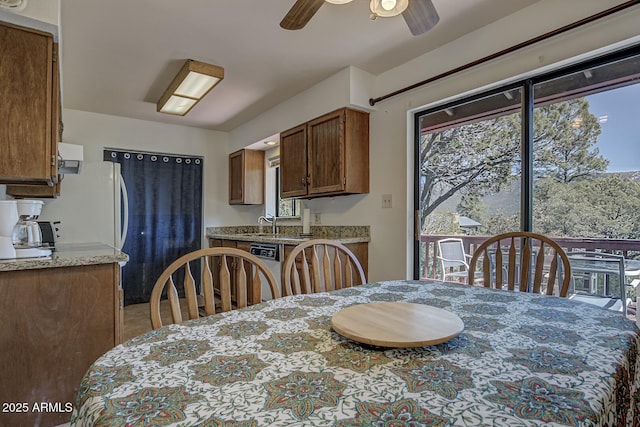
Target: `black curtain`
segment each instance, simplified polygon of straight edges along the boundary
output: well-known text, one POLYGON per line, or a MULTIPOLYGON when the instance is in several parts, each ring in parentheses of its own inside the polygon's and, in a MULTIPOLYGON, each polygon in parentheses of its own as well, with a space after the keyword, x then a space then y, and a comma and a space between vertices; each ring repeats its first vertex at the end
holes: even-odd
MULTIPOLYGON (((128 234, 121 251, 129 255, 129 261, 122 271, 122 281, 125 305, 148 302, 155 282, 167 266, 182 255, 201 248, 202 224, 202 187, 203 159, 199 157, 181 156, 156 153, 145 153, 106 149, 104 153, 104 160, 120 163, 122 176, 127 186, 129 214, 128 234)), ((176 285, 183 294, 180 284, 182 278, 178 276, 176 285)))

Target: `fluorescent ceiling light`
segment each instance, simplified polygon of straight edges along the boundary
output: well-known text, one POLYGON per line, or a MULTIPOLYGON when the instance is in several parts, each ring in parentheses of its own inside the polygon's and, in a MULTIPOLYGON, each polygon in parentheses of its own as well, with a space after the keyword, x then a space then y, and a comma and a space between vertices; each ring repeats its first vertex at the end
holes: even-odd
POLYGON ((201 99, 218 83, 224 78, 224 68, 193 60, 187 60, 160 99, 157 104, 157 111, 164 113, 185 116, 194 105, 201 99))

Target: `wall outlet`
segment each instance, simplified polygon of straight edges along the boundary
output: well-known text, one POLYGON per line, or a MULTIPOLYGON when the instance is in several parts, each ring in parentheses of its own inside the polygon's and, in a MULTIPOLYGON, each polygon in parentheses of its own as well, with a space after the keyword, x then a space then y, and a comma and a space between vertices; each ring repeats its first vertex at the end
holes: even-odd
POLYGON ((317 212, 315 213, 314 214, 314 224, 317 225, 321 224, 321 213, 317 212))
POLYGON ((383 194, 382 197, 382 208, 392 208, 392 195, 390 194, 383 194))

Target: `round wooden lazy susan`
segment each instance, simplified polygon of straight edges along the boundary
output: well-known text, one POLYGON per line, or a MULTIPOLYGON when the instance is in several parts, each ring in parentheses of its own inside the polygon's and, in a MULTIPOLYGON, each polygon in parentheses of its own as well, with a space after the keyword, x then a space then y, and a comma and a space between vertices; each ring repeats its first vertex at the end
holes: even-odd
POLYGON ((345 337, 361 343, 385 347, 417 347, 438 344, 449 340, 459 335, 464 330, 464 322, 455 314, 439 308, 421 304, 401 302, 377 302, 351 306, 343 309, 331 317, 331 325, 336 332, 345 337))

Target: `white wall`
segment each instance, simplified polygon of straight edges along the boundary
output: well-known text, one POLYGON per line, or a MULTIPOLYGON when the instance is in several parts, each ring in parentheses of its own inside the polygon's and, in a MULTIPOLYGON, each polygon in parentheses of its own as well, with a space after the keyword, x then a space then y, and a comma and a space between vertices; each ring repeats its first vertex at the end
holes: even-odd
MULTIPOLYGON (((412 208, 413 170, 412 112, 425 106, 529 73, 563 62, 570 61, 598 50, 612 50, 616 44, 628 44, 637 34, 640 27, 640 8, 632 10, 516 53, 379 103, 375 106, 370 118, 370 194, 315 199, 306 202, 313 212, 321 212, 323 225, 371 225, 371 240, 369 251, 369 279, 373 281, 411 277, 413 217, 412 208), (392 194, 393 206, 390 210, 381 207, 381 194, 392 194)), ((377 97, 457 67, 623 2, 607 0, 542 0, 532 6, 374 78, 366 73, 351 67, 279 105, 231 132, 229 143, 231 151, 345 105, 364 106, 364 92, 370 90, 370 97, 377 97)))
MULTIPOLYGON (((102 162, 102 150, 107 147, 188 155, 204 156, 203 200, 204 212, 203 219, 205 226, 223 225, 236 220, 237 212, 228 206, 227 148, 228 142, 227 133, 182 126, 165 124, 73 110, 65 109, 63 113, 64 131, 63 142, 84 145, 84 158, 86 162, 102 162)), ((65 204, 65 185, 74 180, 81 180, 83 175, 66 175, 62 183, 61 196, 57 199, 47 202, 43 214, 49 205, 65 204)))

